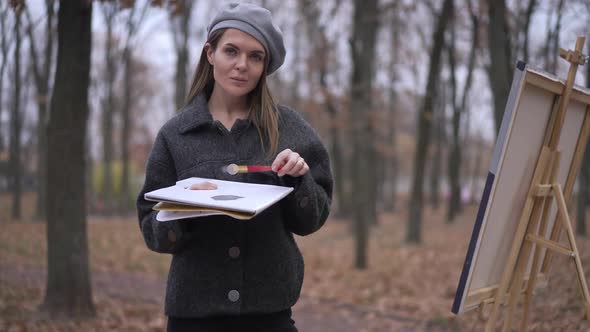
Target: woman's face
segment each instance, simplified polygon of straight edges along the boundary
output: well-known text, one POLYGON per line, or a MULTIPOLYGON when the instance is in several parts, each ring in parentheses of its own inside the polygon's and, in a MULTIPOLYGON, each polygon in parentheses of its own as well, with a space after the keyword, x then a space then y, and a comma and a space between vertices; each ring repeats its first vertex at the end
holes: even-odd
POLYGON ((233 96, 238 97, 245 96, 255 88, 263 72, 264 68, 266 54, 263 46, 260 42, 250 35, 237 29, 227 29, 223 34, 215 50, 207 43, 207 57, 209 62, 213 67, 213 71, 216 87, 233 96))

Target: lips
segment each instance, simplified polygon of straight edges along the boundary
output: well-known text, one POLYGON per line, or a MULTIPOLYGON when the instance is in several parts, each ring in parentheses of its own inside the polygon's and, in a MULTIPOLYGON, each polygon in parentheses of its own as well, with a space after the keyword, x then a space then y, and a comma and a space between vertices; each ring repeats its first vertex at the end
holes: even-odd
POLYGON ((246 83, 248 80, 243 78, 239 78, 233 77, 231 79, 238 82, 246 83))

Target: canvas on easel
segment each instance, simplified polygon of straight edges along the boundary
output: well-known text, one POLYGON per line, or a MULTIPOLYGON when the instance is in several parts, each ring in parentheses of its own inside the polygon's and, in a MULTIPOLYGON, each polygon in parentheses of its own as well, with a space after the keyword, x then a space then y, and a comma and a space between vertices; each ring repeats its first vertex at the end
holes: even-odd
MULTIPOLYGON (((568 248, 547 240, 553 238, 552 233, 559 229, 567 217, 561 204, 569 200, 582 158, 590 127, 590 90, 580 87, 567 86, 569 81, 573 84, 572 74, 565 82, 547 73, 532 68, 519 61, 516 69, 502 124, 495 147, 493 158, 452 309, 453 313, 461 313, 490 304, 494 304, 492 320, 496 318, 498 306, 507 299, 512 302, 528 287, 529 275, 536 279, 529 284, 543 285, 550 257, 546 248, 554 252, 569 253, 568 248), (535 244, 536 253, 530 250, 525 256, 520 247, 523 243, 535 244), (550 202, 541 207, 541 200, 550 202), (504 292, 518 294, 509 297, 504 292), (535 227, 535 235, 528 226, 535 227), (498 289, 503 290, 499 296, 498 289)), ((583 40, 573 54, 580 56, 583 40)))

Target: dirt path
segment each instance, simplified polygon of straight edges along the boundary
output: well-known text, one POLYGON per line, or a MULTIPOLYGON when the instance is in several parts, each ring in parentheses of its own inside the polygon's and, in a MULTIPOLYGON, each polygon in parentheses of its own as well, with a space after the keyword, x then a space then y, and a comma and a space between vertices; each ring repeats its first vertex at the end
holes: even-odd
MULTIPOLYGON (((294 319, 299 330, 303 332, 323 332, 336 331, 340 332, 375 331, 446 331, 438 327, 430 326, 425 322, 418 321, 412 318, 388 314, 377 313, 369 308, 332 301, 314 299, 302 296, 294 308, 294 319)), ((123 300, 131 300, 154 304, 163 307, 165 281, 152 275, 123 273, 92 272, 93 292, 106 296, 123 300)), ((37 266, 0 263, 0 282, 9 285, 28 285, 43 288, 46 278, 46 269, 37 266)))

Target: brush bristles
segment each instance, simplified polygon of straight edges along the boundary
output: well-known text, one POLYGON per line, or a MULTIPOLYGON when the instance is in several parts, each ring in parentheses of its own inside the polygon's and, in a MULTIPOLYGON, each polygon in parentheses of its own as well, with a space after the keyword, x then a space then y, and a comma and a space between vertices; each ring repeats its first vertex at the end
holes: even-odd
POLYGON ((226 172, 231 175, 235 175, 238 173, 247 172, 247 167, 243 166, 239 166, 235 164, 229 164, 225 169, 226 172))

